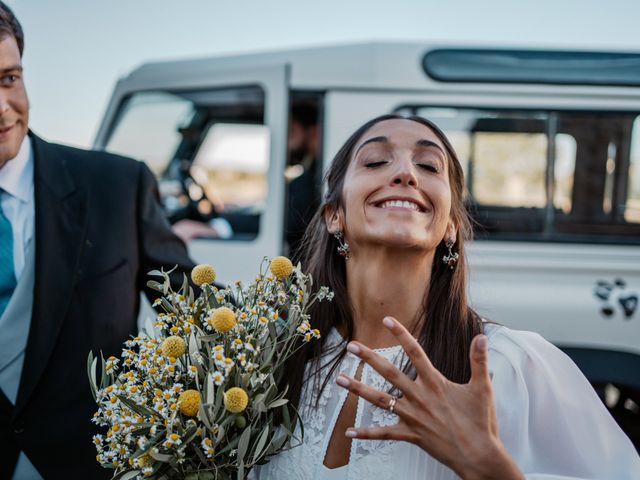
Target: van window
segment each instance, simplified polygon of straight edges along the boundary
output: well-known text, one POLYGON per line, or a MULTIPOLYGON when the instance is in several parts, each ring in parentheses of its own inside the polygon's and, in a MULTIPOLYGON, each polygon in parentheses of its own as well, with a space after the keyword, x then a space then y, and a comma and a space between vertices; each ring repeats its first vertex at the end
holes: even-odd
POLYGON ((133 95, 125 104, 120 113, 120 119, 109 140, 107 147, 109 151, 145 161, 149 167, 157 176, 161 176, 172 159, 181 139, 180 131, 176 126, 187 120, 192 112, 192 103, 174 95, 164 92, 147 92, 133 95))
POLYGON ((267 174, 269 163, 269 128, 263 125, 216 123, 208 129, 191 165, 191 173, 198 184, 203 187, 207 197, 211 200, 220 213, 260 212, 264 210, 267 193, 267 174))
POLYGON ((225 237, 236 240, 252 240, 259 233, 259 219, 264 211, 267 194, 267 175, 269 164, 269 129, 264 123, 264 91, 258 87, 185 91, 142 91, 129 96, 121 106, 106 145, 106 150, 144 160, 158 178, 162 202, 171 222, 186 219, 208 222, 218 220, 215 224, 224 226, 225 237))
POLYGON ((632 138, 631 143, 630 160, 627 190, 627 197, 624 208, 624 217, 627 222, 640 223, 640 117, 637 117, 633 124, 632 138))
POLYGON ((508 207, 527 207, 542 208, 545 204, 545 176, 547 153, 547 137, 540 133, 496 132, 477 132, 473 139, 473 147, 470 160, 473 166, 473 183, 469 186, 476 201, 481 204, 508 207))
POLYGON ((399 111, 429 118, 442 128, 455 148, 466 175, 471 211, 478 223, 476 234, 479 238, 630 243, 640 243, 640 123, 636 114, 605 112, 528 111, 415 106, 404 106, 399 111))
POLYGON ((555 156, 553 177, 555 181, 554 196, 554 208, 566 214, 570 214, 572 207, 573 173, 575 169, 576 160, 577 144, 575 138, 568 134, 559 133, 555 135, 555 156))
POLYGON ((556 51, 540 50, 441 48, 427 52, 423 58, 422 65, 425 73, 436 80, 443 82, 535 83, 548 84, 640 86, 640 57, 637 53, 619 52, 556 51))

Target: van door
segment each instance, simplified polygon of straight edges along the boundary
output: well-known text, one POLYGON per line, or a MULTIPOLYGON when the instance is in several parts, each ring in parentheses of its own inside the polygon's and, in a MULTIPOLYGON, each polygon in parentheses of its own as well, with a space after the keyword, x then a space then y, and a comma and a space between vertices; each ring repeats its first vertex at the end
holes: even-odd
POLYGON ((211 68, 181 69, 175 67, 135 72, 118 83, 95 143, 95 147, 145 161, 158 178, 162 202, 172 221, 193 220, 210 223, 218 233, 218 238, 196 238, 189 243, 190 254, 198 262, 213 264, 218 272, 218 280, 224 283, 251 278, 252 272, 257 272, 262 257, 280 254, 283 245, 284 171, 286 160, 286 143, 288 100, 287 66, 281 65, 244 69, 221 70, 211 63, 211 68))

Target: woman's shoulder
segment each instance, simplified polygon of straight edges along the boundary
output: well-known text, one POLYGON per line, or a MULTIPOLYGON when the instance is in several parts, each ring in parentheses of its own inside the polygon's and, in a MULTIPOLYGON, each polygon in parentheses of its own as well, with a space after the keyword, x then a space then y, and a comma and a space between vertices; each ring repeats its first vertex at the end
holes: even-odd
POLYGON ((565 353, 535 332, 518 330, 486 322, 485 329, 489 345, 489 364, 501 439, 527 478, 561 478, 586 478, 583 472, 588 472, 588 478, 631 478, 640 467, 635 448, 607 411, 605 406, 577 366, 565 353))
POLYGON ((536 332, 512 329, 503 325, 484 322, 484 332, 488 339, 490 368, 497 369, 507 368, 524 378, 536 375, 551 376, 562 372, 582 376, 578 368, 564 352, 536 332))
POLYGON ((508 357, 513 360, 525 359, 529 357, 552 353, 555 355, 559 354, 564 355, 562 351, 539 334, 532 331, 512 329, 506 326, 489 322, 484 322, 484 333, 488 339, 489 351, 497 353, 508 357))

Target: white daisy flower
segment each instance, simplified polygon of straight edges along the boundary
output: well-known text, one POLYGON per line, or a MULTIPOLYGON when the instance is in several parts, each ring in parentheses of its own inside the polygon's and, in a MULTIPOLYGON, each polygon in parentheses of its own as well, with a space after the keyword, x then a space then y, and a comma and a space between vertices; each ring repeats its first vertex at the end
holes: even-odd
POLYGON ((213 373, 212 376, 213 381, 216 386, 220 386, 224 381, 225 380, 225 376, 220 372, 217 371, 213 373))
POLYGON ((246 354, 242 353, 236 357, 241 366, 244 367, 247 365, 246 354))
POLYGON ((201 446, 207 458, 212 458, 215 453, 215 450, 213 446, 213 442, 211 438, 206 437, 201 441, 201 446))

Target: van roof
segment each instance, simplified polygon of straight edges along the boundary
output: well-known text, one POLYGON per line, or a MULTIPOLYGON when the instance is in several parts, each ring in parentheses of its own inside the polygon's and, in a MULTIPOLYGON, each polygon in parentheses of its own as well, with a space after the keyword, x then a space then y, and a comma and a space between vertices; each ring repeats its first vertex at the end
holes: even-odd
POLYGON ((337 88, 408 89, 424 90, 437 85, 441 89, 448 86, 442 75, 432 73, 431 77, 425 72, 425 54, 439 50, 439 66, 458 67, 450 81, 458 84, 465 75, 482 83, 483 74, 488 82, 495 79, 488 78, 498 70, 504 75, 497 83, 548 83, 563 84, 640 86, 640 54, 633 52, 612 53, 594 50, 487 48, 476 45, 472 47, 462 45, 391 42, 371 42, 231 55, 190 59, 148 62, 133 70, 125 81, 143 85, 149 81, 187 75, 213 75, 222 71, 252 69, 286 64, 290 70, 290 86, 297 89, 322 90, 337 88), (521 73, 526 68, 538 77, 523 80, 521 73), (446 52, 457 52, 457 56, 446 56, 446 52), (546 61, 546 73, 541 61, 546 61), (603 72, 609 72, 608 77, 603 77, 603 72), (510 64, 511 70, 504 67, 510 64))

